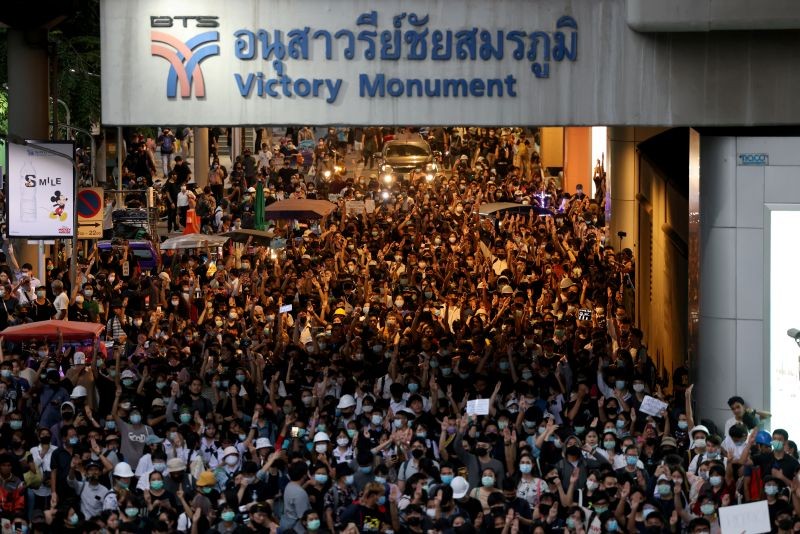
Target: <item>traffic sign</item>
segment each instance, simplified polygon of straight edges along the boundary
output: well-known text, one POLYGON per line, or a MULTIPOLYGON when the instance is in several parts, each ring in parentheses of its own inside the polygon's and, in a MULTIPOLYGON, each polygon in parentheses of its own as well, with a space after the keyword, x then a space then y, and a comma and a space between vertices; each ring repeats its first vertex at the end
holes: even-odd
POLYGON ((86 188, 79 191, 76 198, 76 211, 78 216, 77 229, 78 239, 98 239, 102 238, 103 232, 103 188, 86 188))

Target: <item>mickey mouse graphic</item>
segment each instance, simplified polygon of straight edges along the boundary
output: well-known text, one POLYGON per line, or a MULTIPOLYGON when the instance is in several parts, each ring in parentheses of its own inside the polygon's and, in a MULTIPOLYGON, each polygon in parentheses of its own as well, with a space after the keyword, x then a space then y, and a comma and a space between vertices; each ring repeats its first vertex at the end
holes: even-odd
POLYGON ((58 218, 62 221, 65 221, 67 217, 67 213, 64 212, 65 206, 67 199, 58 189, 50 199, 53 204, 53 211, 49 214, 50 218, 54 219, 58 218))

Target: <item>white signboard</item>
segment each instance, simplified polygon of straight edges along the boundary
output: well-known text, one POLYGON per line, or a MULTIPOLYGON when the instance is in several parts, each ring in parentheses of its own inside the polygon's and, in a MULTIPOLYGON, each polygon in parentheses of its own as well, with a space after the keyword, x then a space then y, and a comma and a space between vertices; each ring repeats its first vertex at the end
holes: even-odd
POLYGON ((719 507, 719 513, 721 534, 759 534, 771 532, 771 528, 768 504, 766 500, 739 505, 719 507))
POLYGON ((490 410, 489 399, 477 399, 473 400, 469 400, 467 403, 466 410, 467 415, 488 415, 490 410))
POLYGON ((646 394, 640 406, 639 411, 652 416, 657 417, 661 417, 661 412, 667 409, 668 404, 660 400, 646 394))
POLYGON ((72 143, 55 143, 44 141, 30 141, 34 146, 8 143, 8 224, 9 236, 33 238, 72 237, 75 221, 74 198, 74 168, 72 160, 74 151, 72 143), (64 158, 37 147, 45 148, 63 154, 64 158))

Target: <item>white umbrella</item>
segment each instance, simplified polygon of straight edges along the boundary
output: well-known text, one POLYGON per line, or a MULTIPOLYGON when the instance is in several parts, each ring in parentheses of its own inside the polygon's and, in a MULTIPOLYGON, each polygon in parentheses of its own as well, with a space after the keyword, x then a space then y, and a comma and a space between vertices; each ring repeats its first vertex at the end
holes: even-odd
POLYGON ((160 250, 171 250, 186 249, 212 247, 222 246, 229 238, 225 236, 217 235, 209 235, 197 233, 173 237, 166 240, 160 245, 160 250))

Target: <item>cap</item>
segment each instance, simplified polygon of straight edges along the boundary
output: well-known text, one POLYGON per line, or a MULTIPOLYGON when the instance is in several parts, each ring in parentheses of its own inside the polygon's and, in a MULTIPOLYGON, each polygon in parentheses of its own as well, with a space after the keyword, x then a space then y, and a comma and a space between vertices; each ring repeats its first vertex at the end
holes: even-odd
POLYGON ((339 316, 344 316, 346 315, 346 311, 342 308, 337 308, 334 313, 334 316, 341 315, 339 316))
POLYGON ((509 285, 504 285, 501 290, 501 294, 506 295, 513 294, 514 292, 513 288, 509 285))
POLYGON ((569 278, 565 278, 561 280, 560 284, 559 284, 561 289, 566 289, 572 286, 577 284, 574 282, 569 278))
POLYGON ((154 434, 151 434, 146 437, 146 442, 145 440, 146 445, 160 444, 165 440, 163 439, 154 434))
POLYGON ((330 438, 327 433, 323 432, 317 432, 314 436, 313 442, 315 443, 327 441, 330 441, 330 438))
POLYGON ((268 438, 258 438, 256 441, 255 445, 256 449, 269 448, 273 446, 268 438))
POLYGON ((126 478, 135 476, 133 472, 130 465, 126 462, 119 462, 114 468, 113 472, 113 476, 126 478))
POLYGON ((213 486, 217 483, 214 473, 211 471, 203 471, 199 476, 195 485, 199 487, 208 486, 213 486))
POLYGON ((464 477, 458 476, 452 480, 450 485, 453 491, 453 499, 460 499, 464 497, 468 493, 469 489, 469 483, 464 477))
POLYGON ((662 447, 669 446, 674 447, 672 448, 677 448, 677 444, 676 439, 670 436, 667 436, 662 439, 661 444, 662 447))
POLYGON ((223 458, 232 455, 239 455, 239 452, 237 448, 232 446, 227 446, 223 451, 223 458))
POLYGON ((310 260, 313 258, 308 254, 303 254, 301 257, 302 260, 310 260))
POLYGON ((169 274, 165 271, 161 271, 163 272, 159 273, 159 278, 168 283, 171 281, 169 274))
POLYGON ((460 160, 468 160, 468 157, 465 155, 461 155, 460 160))
POLYGON ((66 401, 62 403, 60 408, 62 412, 63 411, 65 407, 71 408, 73 411, 74 412, 75 411, 75 407, 73 403, 69 401, 66 401))
POLYGON ((122 372, 120 376, 122 379, 129 378, 135 379, 136 375, 133 371, 129 370, 126 370, 122 372))
POLYGON ((772 437, 768 432, 762 430, 757 433, 755 440, 756 443, 762 445, 771 445, 772 437))
POLYGON ((156 406, 164 407, 166 405, 161 397, 158 397, 154 399, 153 400, 151 404, 151 405, 155 407, 156 406))
POLYGON ((87 469, 94 468, 102 469, 103 467, 102 463, 99 460, 89 459, 84 463, 84 467, 87 469))
POLYGON ((247 192, 250 193, 255 193, 256 191, 257 190, 253 187, 251 187, 247 189, 247 192))
POLYGON ((178 472, 182 472, 186 470, 186 463, 180 458, 170 458, 166 463, 168 472, 173 473, 178 472))
POLYGON ((69 396, 74 399, 79 398, 86 397, 87 395, 87 391, 85 387, 80 385, 78 385, 73 388, 71 395, 69 396))
POLYGON ((341 397, 337 406, 338 409, 344 409, 352 407, 356 405, 356 402, 353 396, 349 394, 346 394, 341 397))

